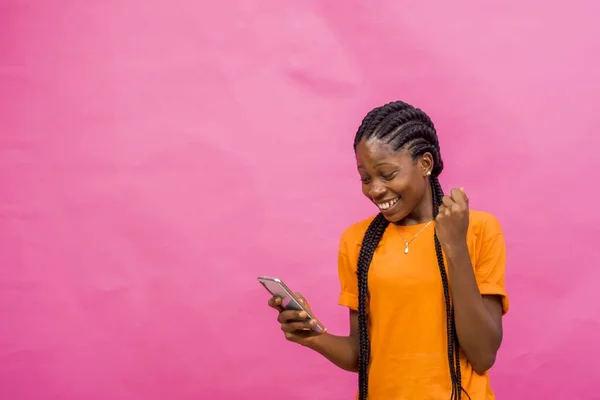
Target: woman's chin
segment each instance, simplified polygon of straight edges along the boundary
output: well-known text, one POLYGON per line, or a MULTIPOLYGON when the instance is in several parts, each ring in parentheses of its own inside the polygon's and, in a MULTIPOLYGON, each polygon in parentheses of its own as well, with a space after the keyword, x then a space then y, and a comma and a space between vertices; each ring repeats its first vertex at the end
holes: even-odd
POLYGON ((406 217, 407 213, 403 212, 403 211, 400 207, 399 209, 393 210, 380 210, 381 214, 383 215, 385 219, 391 223, 397 223, 404 219, 406 217))

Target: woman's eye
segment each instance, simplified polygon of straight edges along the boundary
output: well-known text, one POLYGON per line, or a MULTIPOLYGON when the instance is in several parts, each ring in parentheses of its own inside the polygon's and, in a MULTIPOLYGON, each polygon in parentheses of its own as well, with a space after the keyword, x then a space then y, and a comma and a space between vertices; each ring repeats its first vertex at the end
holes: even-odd
POLYGON ((360 179, 363 184, 368 184, 370 182, 370 178, 362 178, 360 179))
POLYGON ((382 178, 386 180, 390 180, 394 178, 396 174, 394 171, 393 173, 382 175, 382 178))

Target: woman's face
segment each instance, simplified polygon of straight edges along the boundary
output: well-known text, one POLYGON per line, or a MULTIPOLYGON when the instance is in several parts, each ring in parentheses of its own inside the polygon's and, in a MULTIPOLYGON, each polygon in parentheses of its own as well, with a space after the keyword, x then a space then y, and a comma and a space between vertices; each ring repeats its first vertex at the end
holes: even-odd
POLYGON ((432 214, 432 202, 427 175, 427 171, 431 171, 432 163, 432 156, 428 152, 414 160, 406 150, 394 151, 391 146, 377 139, 368 139, 360 142, 356 150, 357 167, 361 178, 363 194, 373 202, 388 221, 395 223, 409 217, 417 219, 428 218, 419 214, 432 214))

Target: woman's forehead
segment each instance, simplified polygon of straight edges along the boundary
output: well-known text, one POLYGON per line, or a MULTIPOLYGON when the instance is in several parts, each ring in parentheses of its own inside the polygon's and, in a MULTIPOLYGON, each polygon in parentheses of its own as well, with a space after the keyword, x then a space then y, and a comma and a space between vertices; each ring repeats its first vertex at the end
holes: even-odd
POLYGON ((409 153, 405 150, 394 150, 392 146, 378 139, 371 139, 367 140, 361 141, 357 147, 356 156, 358 164, 365 163, 372 164, 389 163, 398 164, 406 161, 411 158, 409 153))

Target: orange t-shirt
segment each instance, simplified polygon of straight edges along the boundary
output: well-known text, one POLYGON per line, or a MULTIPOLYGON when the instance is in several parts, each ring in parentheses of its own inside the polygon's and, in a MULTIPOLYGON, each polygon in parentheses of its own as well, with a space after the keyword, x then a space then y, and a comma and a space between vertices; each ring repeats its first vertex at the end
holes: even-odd
MULTIPOLYGON (((410 243, 408 254, 404 254, 405 243, 400 236, 409 241, 425 224, 410 226, 388 226, 374 254, 368 276, 369 296, 368 305, 370 324, 371 360, 369 371, 369 400, 436 400, 449 398, 451 394, 451 382, 447 352, 446 314, 442 283, 434 246, 434 222, 426 228, 410 243)), ((501 295, 504 313, 508 312, 508 301, 504 286, 506 254, 504 238, 499 222, 493 215, 479 211, 470 211, 470 224, 467 238, 469 251, 476 279, 481 295, 501 295)), ((358 310, 357 263, 362 240, 369 224, 374 216, 353 225, 344 232, 340 241, 338 270, 341 286, 340 305, 358 310)), ((475 373, 461 351, 462 384, 472 400, 494 400, 495 396, 490 386, 488 374, 480 375, 475 373)))

